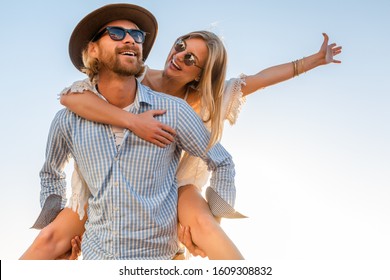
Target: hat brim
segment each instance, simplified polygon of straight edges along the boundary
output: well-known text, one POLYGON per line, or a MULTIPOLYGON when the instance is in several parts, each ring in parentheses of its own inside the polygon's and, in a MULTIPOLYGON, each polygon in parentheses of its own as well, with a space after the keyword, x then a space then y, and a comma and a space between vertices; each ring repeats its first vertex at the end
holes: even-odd
POLYGON ((127 20, 131 21, 139 27, 139 28, 147 33, 143 47, 143 60, 146 60, 155 41, 158 29, 157 19, 147 10, 136 5, 128 4, 111 4, 102 7, 90 13, 81 20, 75 28, 70 38, 69 45, 69 54, 72 62, 77 69, 81 70, 84 66, 82 58, 82 51, 92 39, 93 37, 99 30, 110 22, 117 20, 127 20))

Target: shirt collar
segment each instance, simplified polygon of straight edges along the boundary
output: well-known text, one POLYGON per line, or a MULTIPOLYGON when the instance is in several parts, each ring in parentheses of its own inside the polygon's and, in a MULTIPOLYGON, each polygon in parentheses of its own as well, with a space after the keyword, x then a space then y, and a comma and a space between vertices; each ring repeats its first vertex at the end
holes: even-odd
POLYGON ((149 88, 143 85, 137 80, 137 89, 135 101, 136 106, 137 106, 142 103, 145 103, 149 105, 152 105, 152 101, 151 94, 152 90, 149 88))
MULTIPOLYGON (((137 85, 137 89, 135 99, 133 104, 134 104, 137 109, 138 109, 141 103, 145 103, 149 105, 152 105, 151 91, 153 91, 151 89, 147 87, 142 84, 137 79, 136 81, 137 85)), ((106 101, 108 101, 103 97, 105 96, 101 95, 97 88, 97 84, 94 84, 93 89, 95 93, 96 94, 101 98, 106 101)))

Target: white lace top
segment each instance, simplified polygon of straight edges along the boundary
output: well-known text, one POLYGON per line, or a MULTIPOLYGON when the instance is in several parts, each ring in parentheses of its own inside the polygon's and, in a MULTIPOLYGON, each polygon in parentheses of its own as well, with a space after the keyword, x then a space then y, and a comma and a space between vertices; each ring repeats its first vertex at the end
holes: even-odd
MULTIPOLYGON (((201 190, 206 184, 211 173, 207 170, 207 164, 201 159, 190 155, 185 152, 184 151, 177 170, 178 187, 190 184, 197 186, 201 190)), ((238 78, 233 78, 225 82, 223 97, 223 104, 221 112, 222 116, 221 121, 228 120, 231 125, 235 124, 242 106, 245 102, 245 98, 242 93, 241 88, 245 83, 245 75, 242 75, 238 78)), ((78 212, 81 220, 85 214, 84 209, 90 195, 89 189, 81 175, 79 174, 77 165, 75 162, 75 168, 71 180, 72 194, 67 206, 73 210, 78 212)), ((70 87, 66 87, 59 95, 67 94, 71 92, 76 93, 82 93, 87 90, 91 91, 98 95, 99 95, 94 85, 87 79, 74 82, 70 87)), ((146 68, 143 75, 137 79, 142 81, 147 70, 146 68)), ((205 123, 206 127, 210 130, 210 123, 205 123)))

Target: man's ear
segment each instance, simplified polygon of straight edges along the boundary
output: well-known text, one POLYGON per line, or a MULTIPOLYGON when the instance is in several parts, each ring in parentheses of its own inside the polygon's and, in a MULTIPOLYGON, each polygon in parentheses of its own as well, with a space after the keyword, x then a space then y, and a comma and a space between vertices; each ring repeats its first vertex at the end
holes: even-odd
POLYGON ((89 56, 94 58, 98 58, 99 53, 99 49, 96 43, 94 42, 89 42, 88 46, 88 50, 89 56))

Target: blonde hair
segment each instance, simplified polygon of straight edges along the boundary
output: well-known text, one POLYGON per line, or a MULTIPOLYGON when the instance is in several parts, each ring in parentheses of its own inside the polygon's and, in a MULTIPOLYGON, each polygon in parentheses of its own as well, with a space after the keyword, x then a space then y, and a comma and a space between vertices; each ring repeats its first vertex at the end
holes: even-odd
POLYGON ((198 92, 201 104, 203 119, 204 122, 210 122, 211 132, 210 140, 207 149, 208 150, 217 142, 220 140, 222 132, 223 122, 221 114, 222 114, 222 99, 225 81, 227 65, 227 53, 224 45, 220 38, 214 33, 207 31, 194 31, 182 36, 177 39, 185 40, 191 38, 200 38, 204 40, 208 49, 208 56, 203 68, 199 81, 194 81, 187 85, 198 92))

